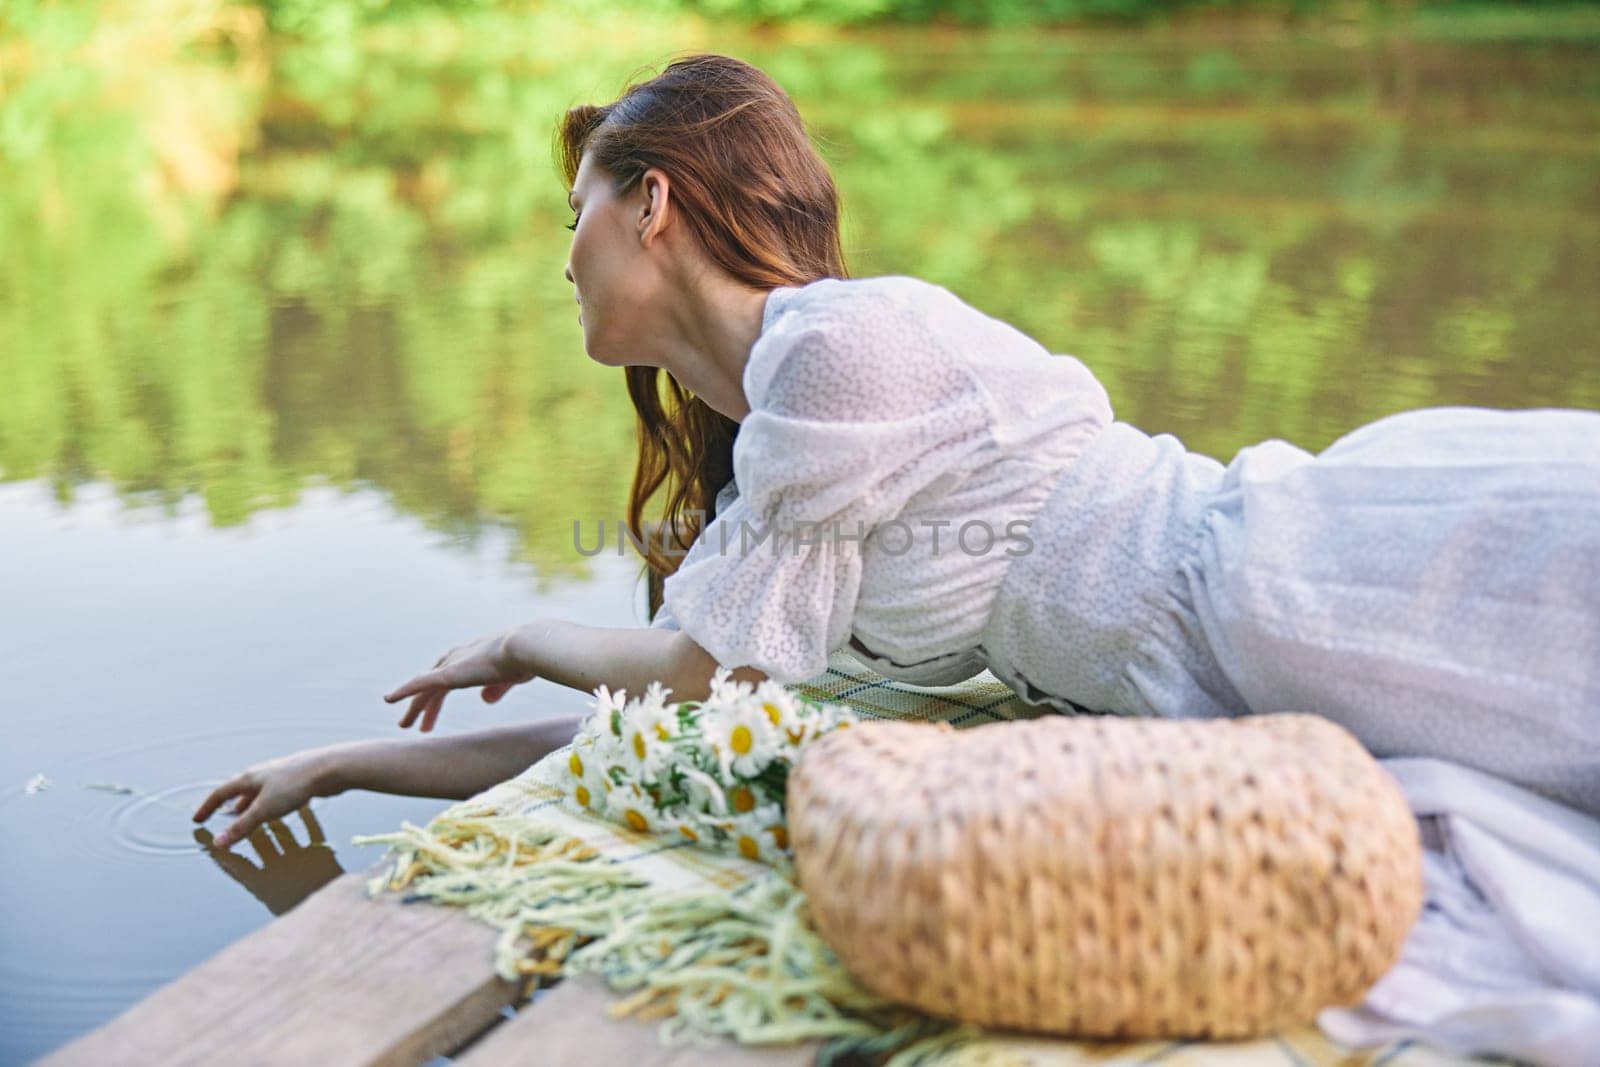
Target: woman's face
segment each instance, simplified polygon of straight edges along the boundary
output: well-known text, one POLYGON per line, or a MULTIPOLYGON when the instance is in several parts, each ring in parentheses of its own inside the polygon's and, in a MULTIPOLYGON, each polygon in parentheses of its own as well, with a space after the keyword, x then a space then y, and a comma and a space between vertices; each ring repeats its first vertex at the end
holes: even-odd
POLYGON ((620 196, 614 189, 611 176, 592 163, 589 154, 581 159, 569 200, 576 217, 565 277, 574 284, 587 354, 598 363, 615 366, 638 360, 643 347, 637 335, 653 285, 641 240, 649 204, 637 185, 620 196))

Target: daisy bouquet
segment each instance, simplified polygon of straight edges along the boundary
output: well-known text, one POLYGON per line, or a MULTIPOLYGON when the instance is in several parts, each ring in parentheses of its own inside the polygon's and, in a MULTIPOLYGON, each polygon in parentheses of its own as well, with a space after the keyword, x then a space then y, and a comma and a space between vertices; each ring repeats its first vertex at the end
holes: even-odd
POLYGON ((805 744, 826 733, 857 721, 857 714, 844 706, 813 702, 768 679, 756 685, 730 680, 728 668, 718 667, 704 701, 671 701, 671 689, 652 681, 643 695, 628 699, 625 690, 595 689, 596 706, 575 735, 565 768, 563 798, 573 806, 642 832, 666 833, 784 869, 790 859, 785 812, 786 777, 805 744))

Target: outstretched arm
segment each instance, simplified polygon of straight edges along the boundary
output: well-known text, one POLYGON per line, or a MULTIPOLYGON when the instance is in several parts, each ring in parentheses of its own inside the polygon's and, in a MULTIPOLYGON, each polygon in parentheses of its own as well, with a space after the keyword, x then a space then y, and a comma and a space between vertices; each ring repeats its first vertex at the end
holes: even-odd
MULTIPOLYGON (((588 693, 601 684, 633 694, 640 694, 655 679, 671 689, 674 700, 703 700, 709 693, 709 682, 718 665, 716 660, 683 631, 663 628, 598 628, 557 620, 545 620, 514 629, 507 653, 530 673, 588 693)), ((759 682, 768 676, 754 667, 740 667, 730 673, 735 680, 759 682)))
MULTIPOLYGON (((399 724, 403 729, 419 721, 421 732, 431 731, 447 694, 453 690, 481 686, 483 700, 493 703, 513 686, 540 677, 588 693, 600 685, 638 695, 654 680, 671 689, 674 700, 700 700, 709 694, 709 682, 718 665, 714 658, 682 631, 663 628, 613 628, 595 627, 549 618, 455 647, 439 659, 432 669, 399 686, 384 698, 390 704, 409 696, 413 700, 399 724)), ((755 667, 741 667, 731 672, 734 680, 758 682, 768 677, 755 667)))
POLYGON ((430 739, 380 739, 345 742, 297 752, 251 766, 216 788, 195 811, 193 821, 204 822, 227 800, 235 801, 230 811, 240 817, 215 837, 212 844, 224 848, 253 832, 263 822, 289 814, 315 796, 333 796, 351 789, 462 800, 516 775, 572 738, 582 717, 568 716, 529 724, 486 729, 465 734, 430 739))
POLYGON ((326 796, 353 789, 450 799, 466 799, 516 775, 546 755, 570 741, 577 731, 582 716, 566 716, 533 723, 486 729, 448 737, 375 739, 329 746, 322 751, 326 796))

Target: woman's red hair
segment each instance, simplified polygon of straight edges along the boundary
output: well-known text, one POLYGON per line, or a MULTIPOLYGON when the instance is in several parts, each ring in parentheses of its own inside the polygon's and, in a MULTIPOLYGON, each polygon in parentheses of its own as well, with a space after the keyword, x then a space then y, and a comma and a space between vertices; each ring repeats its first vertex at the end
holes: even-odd
MULTIPOLYGON (((676 213, 716 266, 746 285, 763 289, 800 285, 826 277, 846 278, 840 239, 838 196, 831 174, 810 140, 801 117, 786 93, 765 72, 722 54, 695 54, 671 62, 658 76, 629 85, 613 104, 573 106, 559 121, 555 151, 569 188, 585 154, 611 178, 618 193, 627 191, 653 166, 671 178, 676 213)), ((652 529, 668 530, 680 551, 688 549, 701 530, 696 511, 709 518, 717 493, 733 475, 732 452, 740 424, 717 412, 653 366, 626 366, 627 389, 638 415, 639 453, 627 509, 627 523, 634 542, 645 546, 651 618, 660 609, 662 580, 676 570, 680 556, 667 554, 652 529), (659 527, 647 528, 642 518, 651 498, 665 486, 666 500, 659 527)))

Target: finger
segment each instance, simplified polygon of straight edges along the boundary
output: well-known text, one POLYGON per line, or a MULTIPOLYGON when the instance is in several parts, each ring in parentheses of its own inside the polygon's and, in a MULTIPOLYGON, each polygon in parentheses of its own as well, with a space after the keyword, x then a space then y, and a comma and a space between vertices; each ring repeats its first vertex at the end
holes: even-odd
POLYGON ((429 707, 438 695, 438 691, 434 690, 419 698, 412 712, 408 713, 408 725, 415 725, 420 731, 426 729, 425 716, 429 707))
POLYGON ((248 809, 221 832, 215 836, 218 847, 228 847, 244 838, 255 830, 262 820, 262 810, 257 806, 253 805, 248 809))
POLYGON ((241 787, 239 779, 232 779, 216 787, 201 803, 193 814, 192 819, 196 822, 204 822, 226 799, 237 794, 241 787))
POLYGON ((431 670, 404 683, 384 697, 385 701, 392 704, 408 696, 445 684, 442 678, 442 670, 431 670))
POLYGON ((204 828, 197 828, 194 832, 194 839, 207 849, 216 849, 221 853, 213 857, 222 869, 242 885, 249 886, 251 876, 259 873, 259 869, 243 858, 228 852, 220 847, 220 841, 204 828))
POLYGON ((227 785, 214 790, 204 798, 192 814, 192 821, 199 823, 204 823, 229 794, 227 785))
POLYGON ((248 829, 244 824, 244 819, 238 819, 216 834, 211 843, 218 849, 226 849, 239 840, 248 829))
POLYGON ((435 690, 429 690, 415 696, 399 723, 401 728, 409 727, 415 721, 435 692, 435 690))
POLYGON ((441 690, 425 710, 421 728, 421 732, 430 732, 436 723, 449 690, 441 690))
POLYGON ((384 701, 392 704, 417 691, 417 684, 423 676, 419 675, 395 688, 383 696, 384 701))
POLYGON ((492 704, 498 701, 511 688, 511 684, 495 684, 484 686, 481 694, 484 702, 492 704))
POLYGON ((253 799, 253 792, 247 791, 237 799, 231 810, 233 814, 238 814, 246 810, 253 799))

